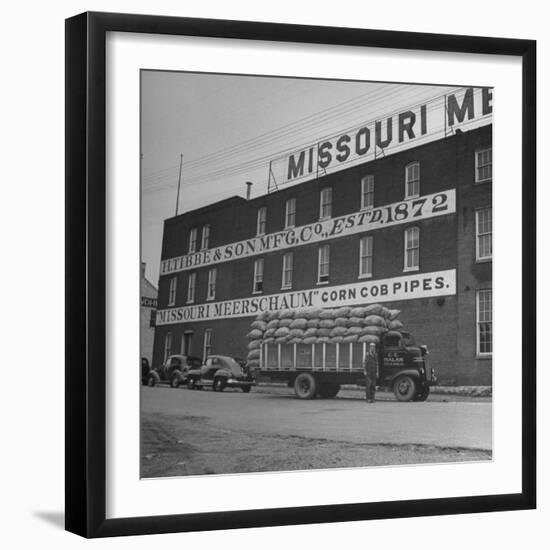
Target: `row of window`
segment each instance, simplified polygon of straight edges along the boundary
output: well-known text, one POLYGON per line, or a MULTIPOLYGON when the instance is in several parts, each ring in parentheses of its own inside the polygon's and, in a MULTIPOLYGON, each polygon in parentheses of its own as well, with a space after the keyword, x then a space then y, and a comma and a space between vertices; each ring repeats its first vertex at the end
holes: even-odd
MULTIPOLYGON (((492 210, 490 207, 476 210, 476 261, 486 261, 492 259, 492 210)), ((420 228, 411 226, 404 231, 404 248, 403 271, 417 271, 420 267, 420 228)), ((361 237, 359 241, 359 255, 358 278, 364 278, 373 277, 374 237, 370 235, 361 237)), ((324 284, 329 282, 330 270, 330 244, 322 244, 318 249, 317 284, 324 284)), ((282 257, 282 276, 281 289, 292 289, 294 268, 294 252, 287 252, 282 257)), ((264 258, 259 258, 254 261, 252 293, 257 294, 263 292, 264 278, 264 258)), ((208 271, 206 300, 214 300, 216 296, 216 289, 217 269, 213 268, 208 271)), ((191 272, 188 277, 187 286, 187 303, 195 303, 197 272, 191 272)), ((177 277, 173 277, 169 284, 168 306, 176 305, 177 277)))
MULTIPOLYGON (((492 256, 492 208, 484 208, 476 210, 476 260, 481 261, 490 260, 492 256)), ((404 231, 404 258, 403 271, 417 271, 420 266, 420 229, 416 227, 410 227, 404 231)), ((359 239, 359 278, 371 277, 373 273, 374 236, 364 236, 359 239)), ((324 244, 318 248, 318 267, 317 284, 329 283, 330 265, 330 245, 324 244)), ((286 252, 282 258, 282 289, 288 289, 292 288, 294 265, 294 252, 286 252)), ((252 292, 255 294, 263 292, 264 274, 264 258, 258 258, 254 263, 252 292)), ((207 291, 206 300, 214 300, 216 295, 216 283, 217 271, 214 267, 208 271, 207 291)), ((188 276, 187 303, 195 302, 196 280, 197 274, 193 272, 188 276)), ((173 306, 176 302, 177 277, 170 279, 168 305, 173 306)))
MULTIPOLYGON (((476 352, 478 356, 491 356, 493 345, 492 308, 492 289, 483 289, 476 292, 476 352)), ((181 345, 179 352, 183 355, 193 355, 193 334, 190 330, 182 334, 181 345)), ((210 354, 213 346, 212 343, 213 333, 212 329, 206 329, 204 333, 202 351, 204 361, 210 354)), ((165 337, 164 346, 164 360, 177 351, 173 348, 172 333, 168 332, 165 337)))
MULTIPOLYGON (((492 148, 475 151, 475 182, 480 183, 492 181, 492 148)), ((405 199, 417 198, 420 194, 420 163, 416 161, 408 164, 405 168, 405 199)), ((366 175, 361 180, 360 207, 363 211, 374 208, 374 175, 366 175)), ((324 220, 332 217, 332 188, 327 187, 320 190, 319 219, 324 220)), ((296 222, 296 198, 289 198, 285 204, 284 229, 295 227, 296 222)), ((267 207, 262 207, 257 210, 256 225, 256 233, 258 237, 266 234, 267 222, 267 207)), ((198 238, 198 228, 192 228, 189 233, 188 246, 188 254, 197 252, 198 238)), ((201 250, 208 249, 210 236, 210 225, 203 225, 201 239, 201 250)))

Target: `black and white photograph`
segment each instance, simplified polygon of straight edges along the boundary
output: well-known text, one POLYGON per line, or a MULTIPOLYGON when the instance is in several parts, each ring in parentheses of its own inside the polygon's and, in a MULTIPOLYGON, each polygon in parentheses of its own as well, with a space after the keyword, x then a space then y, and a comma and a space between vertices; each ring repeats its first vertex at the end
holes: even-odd
POLYGON ((303 78, 264 75, 171 71, 146 69, 140 70, 141 255, 140 276, 140 478, 159 478, 493 461, 493 276, 493 88, 467 83, 457 85, 303 78))

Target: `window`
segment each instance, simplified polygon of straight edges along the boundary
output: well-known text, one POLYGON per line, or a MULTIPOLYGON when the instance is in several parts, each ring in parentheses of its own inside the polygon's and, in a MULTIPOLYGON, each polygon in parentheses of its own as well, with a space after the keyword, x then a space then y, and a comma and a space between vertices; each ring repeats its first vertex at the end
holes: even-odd
POLYGON ((291 288, 292 284, 293 270, 293 253, 287 253, 283 255, 282 276, 282 288, 291 288))
POLYGON ((202 229, 201 249, 207 249, 209 246, 210 229, 210 225, 204 225, 202 229))
POLYGON ((414 198, 420 195, 420 162, 414 162, 407 165, 405 169, 405 199, 414 198))
POLYGON ((253 289, 253 293, 261 293, 263 290, 263 281, 264 263, 264 259, 259 259, 254 262, 254 270, 253 289))
POLYGON ((207 297, 205 298, 208 300, 212 300, 215 298, 216 284, 216 277, 217 273, 216 272, 216 268, 215 268, 208 271, 207 297))
POLYGON ((374 176, 368 175, 361 179, 361 210, 373 208, 374 204, 374 176))
POLYGON ((171 354, 172 334, 171 332, 168 332, 165 337, 164 354, 164 361, 166 361, 171 354))
POLYGON ((267 211, 265 207, 263 207, 257 210, 257 235, 264 235, 266 232, 266 219, 267 211))
POLYGON ((477 329, 477 355, 488 355, 492 354, 492 289, 486 289, 477 291, 476 299, 477 303, 476 311, 477 329))
POLYGON ((172 306, 175 305, 176 301, 177 279, 177 277, 174 277, 170 279, 169 287, 168 300, 168 306, 172 306))
POLYGON ((404 233, 405 248, 404 261, 404 271, 413 271, 419 269, 419 238, 420 230, 416 227, 408 228, 404 233))
POLYGON ((476 151, 475 156, 475 182, 478 183, 492 180, 492 148, 487 148, 487 149, 476 151))
POLYGON ((332 188, 325 188, 321 190, 320 201, 320 219, 326 219, 331 217, 332 213, 332 188))
POLYGON ((476 211, 476 260, 480 261, 492 259, 492 207, 477 210, 476 211))
POLYGON ((151 327, 155 327, 156 321, 156 311, 155 309, 151 309, 150 312, 150 317, 149 326, 151 327))
POLYGON ((193 228, 192 230, 191 228, 189 235, 188 252, 189 254, 194 253, 196 252, 197 244, 197 228, 193 228))
POLYGON ((210 355, 212 351, 212 329, 207 329, 204 331, 203 350, 203 360, 206 361, 206 360, 210 355))
POLYGON ((359 264, 359 277, 372 277, 373 250, 373 236, 365 236, 360 239, 359 264))
POLYGON ((329 245, 323 245, 319 247, 318 258, 318 283, 323 283, 328 282, 329 278, 330 254, 330 250, 329 245))
POLYGON ((192 344, 193 332, 191 331, 187 331, 182 335, 181 346, 181 355, 187 356, 192 354, 192 344))
POLYGON ((296 198, 291 198, 286 201, 285 206, 285 228, 290 228, 295 226, 296 216, 296 198))
POLYGON ((187 303, 193 303, 195 300, 196 277, 196 273, 190 273, 188 278, 187 297, 187 303))

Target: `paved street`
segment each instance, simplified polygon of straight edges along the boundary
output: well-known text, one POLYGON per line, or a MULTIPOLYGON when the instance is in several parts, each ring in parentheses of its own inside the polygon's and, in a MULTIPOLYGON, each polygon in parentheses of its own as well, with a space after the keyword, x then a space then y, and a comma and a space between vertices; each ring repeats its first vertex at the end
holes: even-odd
POLYGON ((291 390, 284 388, 258 388, 246 395, 237 390, 220 393, 163 387, 143 387, 142 392, 142 476, 176 475, 322 467, 352 466, 491 459, 491 401, 429 401, 422 403, 399 403, 389 398, 367 405, 360 392, 343 392, 343 397, 306 401, 295 398, 291 390))

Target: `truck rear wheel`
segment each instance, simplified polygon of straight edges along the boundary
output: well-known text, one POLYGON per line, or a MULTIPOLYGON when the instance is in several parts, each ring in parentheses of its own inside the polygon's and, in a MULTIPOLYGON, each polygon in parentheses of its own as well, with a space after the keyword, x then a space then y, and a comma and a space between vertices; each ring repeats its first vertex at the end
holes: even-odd
POLYGON ((395 396, 397 400, 402 402, 411 401, 416 394, 416 384, 414 380, 411 376, 407 375, 401 375, 403 376, 398 376, 393 385, 393 391, 395 396))
POLYGON ((313 375, 309 373, 300 373, 296 378, 294 384, 294 388, 296 396, 301 399, 313 399, 317 392, 318 385, 317 381, 313 375))
POLYGON ((319 392, 319 396, 322 398, 334 398, 338 393, 340 389, 340 385, 333 383, 326 383, 320 385, 319 392))

